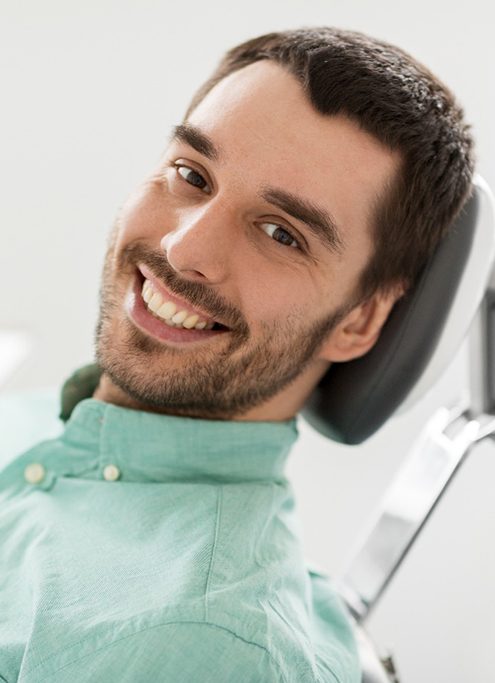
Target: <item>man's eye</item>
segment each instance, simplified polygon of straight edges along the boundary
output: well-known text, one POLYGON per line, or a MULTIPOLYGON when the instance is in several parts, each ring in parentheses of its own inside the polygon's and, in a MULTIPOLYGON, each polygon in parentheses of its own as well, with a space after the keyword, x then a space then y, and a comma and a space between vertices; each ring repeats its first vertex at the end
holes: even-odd
POLYGON ((203 177, 203 176, 193 169, 184 165, 176 165, 177 172, 182 176, 187 183, 204 191, 209 194, 211 190, 207 182, 203 177))
POLYGON ((274 238, 278 242, 282 245, 300 249, 301 248, 299 243, 292 235, 289 231, 279 225, 275 223, 267 222, 263 222, 261 226, 269 236, 274 238))

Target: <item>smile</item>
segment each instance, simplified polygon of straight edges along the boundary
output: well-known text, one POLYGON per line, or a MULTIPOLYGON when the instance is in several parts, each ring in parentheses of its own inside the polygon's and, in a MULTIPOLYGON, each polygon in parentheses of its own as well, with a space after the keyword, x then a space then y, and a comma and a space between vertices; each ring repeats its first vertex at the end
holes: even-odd
POLYGON ((145 278, 142 289, 142 297, 146 304, 149 311, 172 327, 181 327, 187 329, 213 329, 215 322, 200 318, 198 314, 192 312, 186 309, 182 309, 177 304, 170 300, 165 299, 160 292, 156 290, 150 280, 145 278))
POLYGON ((174 346, 187 346, 207 341, 211 338, 217 336, 222 336, 230 330, 224 325, 187 303, 171 292, 162 284, 144 264, 139 264, 136 273, 133 286, 126 297, 124 307, 127 315, 133 323, 144 332, 161 341, 174 346))
POLYGON ((168 290, 163 283, 158 280, 145 264, 139 264, 138 271, 141 281, 141 295, 148 311, 156 317, 171 327, 175 327, 183 329, 212 330, 224 330, 229 329, 206 313, 186 302, 168 290))

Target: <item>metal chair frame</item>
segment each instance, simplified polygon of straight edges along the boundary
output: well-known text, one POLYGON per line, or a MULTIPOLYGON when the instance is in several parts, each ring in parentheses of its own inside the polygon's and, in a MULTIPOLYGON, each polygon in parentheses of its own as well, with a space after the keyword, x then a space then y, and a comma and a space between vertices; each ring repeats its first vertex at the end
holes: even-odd
POLYGON ((377 604, 432 513, 468 456, 482 440, 495 439, 495 269, 491 275, 486 291, 469 333, 470 367, 471 386, 469 400, 462 400, 452 408, 440 408, 427 424, 385 495, 372 521, 342 574, 336 581, 336 586, 353 619, 363 667, 363 683, 400 683, 397 668, 390 653, 379 651, 366 632, 364 624, 371 611, 377 604))

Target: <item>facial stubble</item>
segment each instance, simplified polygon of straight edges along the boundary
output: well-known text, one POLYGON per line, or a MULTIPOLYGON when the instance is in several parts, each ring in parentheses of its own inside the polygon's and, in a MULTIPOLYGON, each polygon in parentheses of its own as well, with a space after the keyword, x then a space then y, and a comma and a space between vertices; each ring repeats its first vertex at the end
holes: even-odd
POLYGON ((309 324, 305 318, 291 315, 283 322, 263 322, 261 335, 256 339, 238 311, 204 285, 179 279, 164 256, 158 255, 139 241, 123 248, 120 254, 115 253, 115 240, 111 238, 104 265, 100 293, 100 308, 96 331, 96 361, 114 384, 145 409, 175 415, 213 419, 233 419, 271 399, 288 386, 308 368, 328 335, 352 307, 347 304, 309 324), (221 334, 230 336, 228 341, 211 342, 212 349, 200 349, 193 351, 166 346, 141 331, 123 313, 123 291, 118 282, 119 278, 128 285, 138 263, 144 263, 176 294, 234 323, 230 330, 221 334))

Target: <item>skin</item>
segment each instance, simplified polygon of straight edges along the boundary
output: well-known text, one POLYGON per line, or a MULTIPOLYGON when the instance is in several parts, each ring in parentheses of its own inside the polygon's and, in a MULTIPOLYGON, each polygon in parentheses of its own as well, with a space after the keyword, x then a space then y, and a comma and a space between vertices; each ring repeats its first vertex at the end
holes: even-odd
POLYGON ((217 159, 209 159, 185 142, 172 139, 159 165, 123 206, 110 237, 102 282, 100 316, 97 328, 97 359, 104 371, 94 398, 126 407, 200 418, 248 420, 288 420, 295 415, 331 364, 361 357, 373 346, 402 286, 357 303, 354 296, 359 277, 372 253, 372 220, 374 208, 399 167, 400 157, 345 117, 325 117, 314 110, 296 79, 282 67, 266 60, 244 67, 216 85, 187 119, 209 137, 220 151, 217 159), (126 310, 136 272, 136 262, 144 262, 168 289, 232 327, 230 331, 205 341, 179 345, 158 340, 135 326, 126 310), (301 221, 260 197, 260 189, 269 184, 307 199, 332 214, 345 244, 341 253, 329 249, 301 221), (291 233, 293 239, 279 229, 274 235, 274 224, 291 233))

